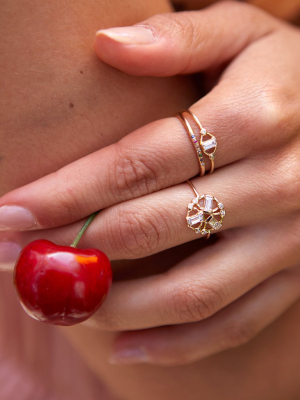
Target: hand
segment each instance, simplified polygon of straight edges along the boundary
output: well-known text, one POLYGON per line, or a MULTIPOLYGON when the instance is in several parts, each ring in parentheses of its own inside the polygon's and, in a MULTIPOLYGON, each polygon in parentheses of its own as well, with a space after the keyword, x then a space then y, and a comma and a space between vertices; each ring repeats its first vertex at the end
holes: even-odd
MULTIPOLYGON (((240 4, 222 3, 200 12, 159 15, 143 22, 143 26, 123 32, 123 28, 99 32, 96 43, 96 51, 102 60, 131 74, 161 76, 202 71, 215 71, 223 66, 219 81, 210 93, 191 107, 204 126, 217 137, 218 145, 215 174, 192 180, 200 193, 211 193, 224 203, 227 212, 219 241, 185 259, 167 273, 141 279, 115 283, 106 302, 90 323, 101 329, 118 330, 154 329, 122 334, 115 345, 118 350, 127 346, 146 349, 148 362, 167 364, 189 362, 246 341, 276 318, 299 297, 299 171, 299 88, 300 34, 298 30, 274 19, 254 8, 240 4), (172 341, 163 335, 172 331, 172 341)), ((188 137, 180 122, 173 117, 144 126, 120 141, 31 184, 3 196, 0 203, 2 214, 11 205, 28 208, 34 217, 19 208, 10 209, 15 215, 10 227, 22 229, 40 229, 40 231, 21 233, 25 241, 42 237, 69 245, 80 223, 74 222, 96 210, 104 208, 85 235, 81 245, 99 247, 113 259, 137 258, 146 256, 197 238, 185 223, 186 204, 194 197, 188 185, 181 183, 199 173, 199 167, 188 137)), ((138 361, 135 350, 135 358, 123 357, 123 361, 138 361)), ((9 217, 2 224, 9 229, 9 217)))

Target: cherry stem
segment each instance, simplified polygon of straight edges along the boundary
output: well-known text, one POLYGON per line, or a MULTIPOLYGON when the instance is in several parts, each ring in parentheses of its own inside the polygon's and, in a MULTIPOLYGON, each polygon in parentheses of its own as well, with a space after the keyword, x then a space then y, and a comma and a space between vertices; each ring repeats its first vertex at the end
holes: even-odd
POLYGON ((90 215, 90 216, 82 227, 78 234, 77 235, 73 242, 70 246, 71 247, 76 248, 82 236, 91 223, 97 215, 100 212, 98 211, 94 213, 90 215))

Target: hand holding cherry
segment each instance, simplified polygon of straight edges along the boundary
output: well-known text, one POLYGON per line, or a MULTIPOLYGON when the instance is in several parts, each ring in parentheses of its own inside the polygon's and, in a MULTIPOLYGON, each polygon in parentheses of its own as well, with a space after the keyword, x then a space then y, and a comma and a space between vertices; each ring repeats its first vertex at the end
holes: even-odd
POLYGON ((15 267, 14 280, 20 301, 25 311, 36 320, 57 325, 73 325, 84 321, 97 311, 104 300, 110 288, 112 280, 111 266, 108 257, 98 249, 77 249, 76 246, 84 232, 97 214, 95 212, 87 221, 70 247, 57 245, 47 240, 37 240, 30 243, 23 249, 19 256, 15 267))

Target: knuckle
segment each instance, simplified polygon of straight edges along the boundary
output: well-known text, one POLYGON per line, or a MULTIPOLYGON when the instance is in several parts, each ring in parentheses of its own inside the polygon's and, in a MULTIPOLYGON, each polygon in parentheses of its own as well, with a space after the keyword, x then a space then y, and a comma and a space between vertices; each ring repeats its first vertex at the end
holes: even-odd
POLYGON ((271 145, 273 140, 272 135, 266 133, 272 132, 278 135, 282 135, 283 133, 287 131, 290 126, 291 117, 293 112, 292 108, 288 108, 280 89, 276 87, 266 87, 260 91, 259 98, 257 106, 256 121, 255 125, 260 127, 261 132, 265 132, 266 134, 264 138, 269 141, 266 143, 271 145))
POLYGON ((273 176, 273 178, 269 184, 271 194, 281 207, 284 213, 289 212, 299 211, 300 207, 300 165, 297 153, 299 150, 294 147, 290 146, 286 151, 278 153, 275 162, 275 166, 271 164, 272 171, 268 171, 267 177, 273 176))
POLYGON ((122 248, 122 253, 124 253, 130 258, 137 258, 146 256, 157 252, 161 246, 163 246, 166 239, 166 232, 168 228, 164 219, 160 217, 159 213, 153 210, 141 209, 135 208, 129 209, 128 206, 124 206, 120 205, 117 218, 118 224, 117 229, 114 229, 113 235, 117 235, 113 245, 115 245, 122 248))
POLYGON ((254 326, 251 322, 241 320, 232 322, 225 327, 223 333, 225 338, 224 343, 226 348, 231 348, 238 347, 247 343, 256 336, 257 332, 254 326))
POLYGON ((148 152, 147 148, 143 149, 139 148, 136 154, 134 149, 116 144, 116 150, 114 154, 114 162, 112 163, 113 167, 111 171, 113 175, 112 179, 108 180, 112 183, 111 192, 116 194, 117 198, 121 198, 125 200, 142 196, 151 193, 160 189, 163 184, 161 177, 163 175, 163 170, 156 155, 148 152), (162 173, 158 174, 157 171, 161 171, 162 173))
POLYGON ((273 148, 278 145, 278 142, 282 142, 282 138, 287 139, 291 139, 295 134, 294 122, 296 113, 295 107, 291 105, 289 101, 285 99, 286 95, 276 83, 268 85, 263 82, 256 82, 255 88, 246 83, 238 90, 222 103, 218 110, 222 115, 221 128, 227 131, 233 127, 238 131, 243 132, 243 138, 250 154, 254 150, 260 150, 266 146, 273 148))
POLYGON ((171 309, 173 314, 172 319, 175 317, 176 321, 183 322, 196 322, 207 318, 211 316, 221 308, 223 303, 223 297, 220 291, 195 280, 193 281, 184 282, 172 289, 171 298, 171 309))

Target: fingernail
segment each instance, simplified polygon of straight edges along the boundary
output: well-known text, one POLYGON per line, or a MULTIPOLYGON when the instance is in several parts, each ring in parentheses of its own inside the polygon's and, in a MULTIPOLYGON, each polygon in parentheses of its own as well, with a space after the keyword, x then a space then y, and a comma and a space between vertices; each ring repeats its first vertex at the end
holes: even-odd
POLYGON ((120 27, 107 29, 103 30, 99 30, 96 34, 96 36, 104 35, 112 39, 121 43, 128 44, 150 44, 154 42, 155 38, 151 30, 140 26, 135 26, 131 27, 120 27))
POLYGON ((0 230, 24 230, 32 228, 36 225, 36 221, 30 211, 20 206, 2 206, 0 209, 0 230))
POLYGON ((129 364, 140 363, 144 363, 148 361, 148 358, 145 350, 141 348, 130 348, 132 349, 127 349, 119 350, 115 351, 110 357, 109 359, 109 363, 114 364, 129 364))
POLYGON ((14 266, 16 260, 22 248, 17 243, 13 242, 0 242, 0 270, 12 270, 14 266))

